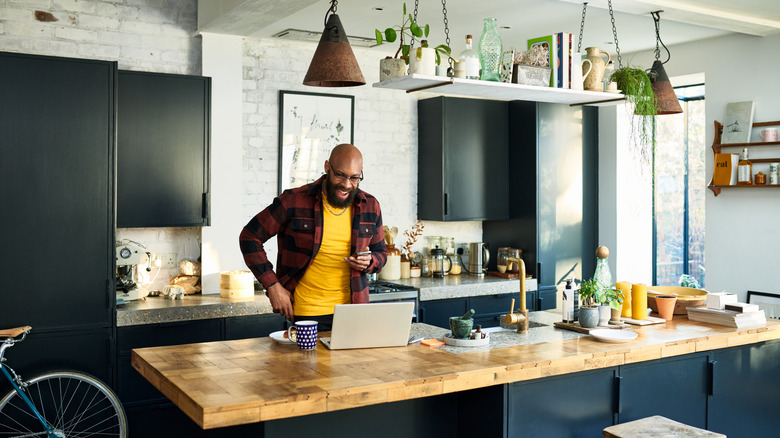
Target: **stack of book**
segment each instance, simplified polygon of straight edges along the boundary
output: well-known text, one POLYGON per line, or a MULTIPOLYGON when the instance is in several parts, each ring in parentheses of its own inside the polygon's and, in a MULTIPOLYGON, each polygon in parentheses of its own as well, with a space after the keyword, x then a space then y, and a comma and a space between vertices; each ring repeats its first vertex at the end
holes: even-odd
POLYGON ((687 310, 689 320, 698 321, 713 324, 739 328, 752 326, 766 324, 766 319, 764 310, 760 310, 756 304, 737 303, 733 304, 727 304, 725 309, 713 309, 705 307, 688 307, 687 310))
POLYGON ((571 74, 573 50, 573 37, 572 33, 560 32, 555 34, 532 39, 528 40, 527 45, 529 51, 533 45, 543 45, 549 52, 549 65, 551 68, 550 87, 568 89, 572 89, 571 78, 571 74))

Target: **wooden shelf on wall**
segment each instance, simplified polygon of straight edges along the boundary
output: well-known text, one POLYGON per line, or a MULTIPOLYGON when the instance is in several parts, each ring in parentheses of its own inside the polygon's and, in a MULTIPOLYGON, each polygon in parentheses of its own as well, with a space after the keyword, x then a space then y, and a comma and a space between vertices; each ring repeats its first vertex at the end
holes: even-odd
POLYGON ((585 91, 485 81, 413 74, 372 84, 376 88, 403 90, 408 93, 424 91, 441 95, 506 100, 518 100, 577 105, 611 106, 624 102, 624 95, 613 93, 585 91))
MULTIPOLYGON (((734 143, 722 144, 721 140, 723 125, 717 121, 714 121, 715 127, 715 135, 712 147, 714 154, 719 154, 723 148, 732 148, 780 146, 780 141, 740 143, 734 143)), ((724 188, 730 189, 733 188, 780 188, 779 184, 743 185, 714 185, 711 180, 708 186, 717 197, 724 188)), ((759 163, 780 162, 780 157, 771 157, 769 158, 751 158, 750 161, 754 163, 759 163)), ((780 121, 771 121, 767 122, 757 122, 752 124, 752 128, 767 126, 775 126, 780 125, 780 121)))

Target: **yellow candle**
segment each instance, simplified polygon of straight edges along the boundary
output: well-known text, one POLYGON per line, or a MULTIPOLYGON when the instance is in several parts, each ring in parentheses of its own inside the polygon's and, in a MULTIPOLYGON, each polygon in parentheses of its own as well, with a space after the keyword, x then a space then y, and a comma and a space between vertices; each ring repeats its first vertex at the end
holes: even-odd
POLYGON ((616 288, 622 292, 623 296, 623 301, 622 305, 621 316, 624 317, 631 318, 632 314, 631 303, 632 303, 631 290, 631 283, 626 281, 616 282, 616 288))
POLYGON ((647 319, 647 288, 645 284, 633 284, 631 290, 632 300, 631 307, 633 319, 642 320, 647 319))

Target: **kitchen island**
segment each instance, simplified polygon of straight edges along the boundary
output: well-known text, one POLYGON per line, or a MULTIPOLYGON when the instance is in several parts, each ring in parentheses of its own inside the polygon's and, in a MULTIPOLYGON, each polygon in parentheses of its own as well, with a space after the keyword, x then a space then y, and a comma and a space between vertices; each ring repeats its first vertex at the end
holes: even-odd
MULTIPOLYGON (((622 344, 601 343, 590 336, 549 339, 458 354, 417 344, 394 348, 331 351, 320 345, 311 353, 264 338, 133 349, 131 365, 202 428, 209 429, 256 422, 265 436, 287 435, 291 430, 312 432, 319 436, 363 436, 369 427, 375 436, 465 436, 474 432, 487 436, 595 436, 604 427, 657 413, 682 422, 728 434, 736 421, 741 431, 762 430, 775 422, 767 407, 780 388, 780 322, 770 320, 766 326, 744 329, 729 328, 689 321, 679 314, 671 323, 633 328, 639 335, 636 340, 622 344), (736 414, 748 416, 730 420, 736 414)), ((551 312, 536 312, 531 321, 549 321, 557 317, 551 312)), ((413 330, 441 330, 420 324, 413 330)))

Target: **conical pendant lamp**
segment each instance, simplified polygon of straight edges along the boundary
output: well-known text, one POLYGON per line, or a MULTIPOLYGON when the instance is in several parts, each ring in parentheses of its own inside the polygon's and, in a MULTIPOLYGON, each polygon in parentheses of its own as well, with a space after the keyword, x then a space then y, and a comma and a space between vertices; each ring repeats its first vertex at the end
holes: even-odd
POLYGON ((664 68, 663 64, 660 60, 656 59, 651 68, 649 74, 653 91, 656 97, 656 103, 658 107, 657 115, 677 114, 682 113, 682 108, 670 82, 669 78, 664 68))
POLYGON ((335 12, 335 0, 327 13, 333 12, 327 19, 324 30, 302 85, 328 87, 343 87, 365 85, 365 80, 350 45, 345 31, 338 16, 335 12))

